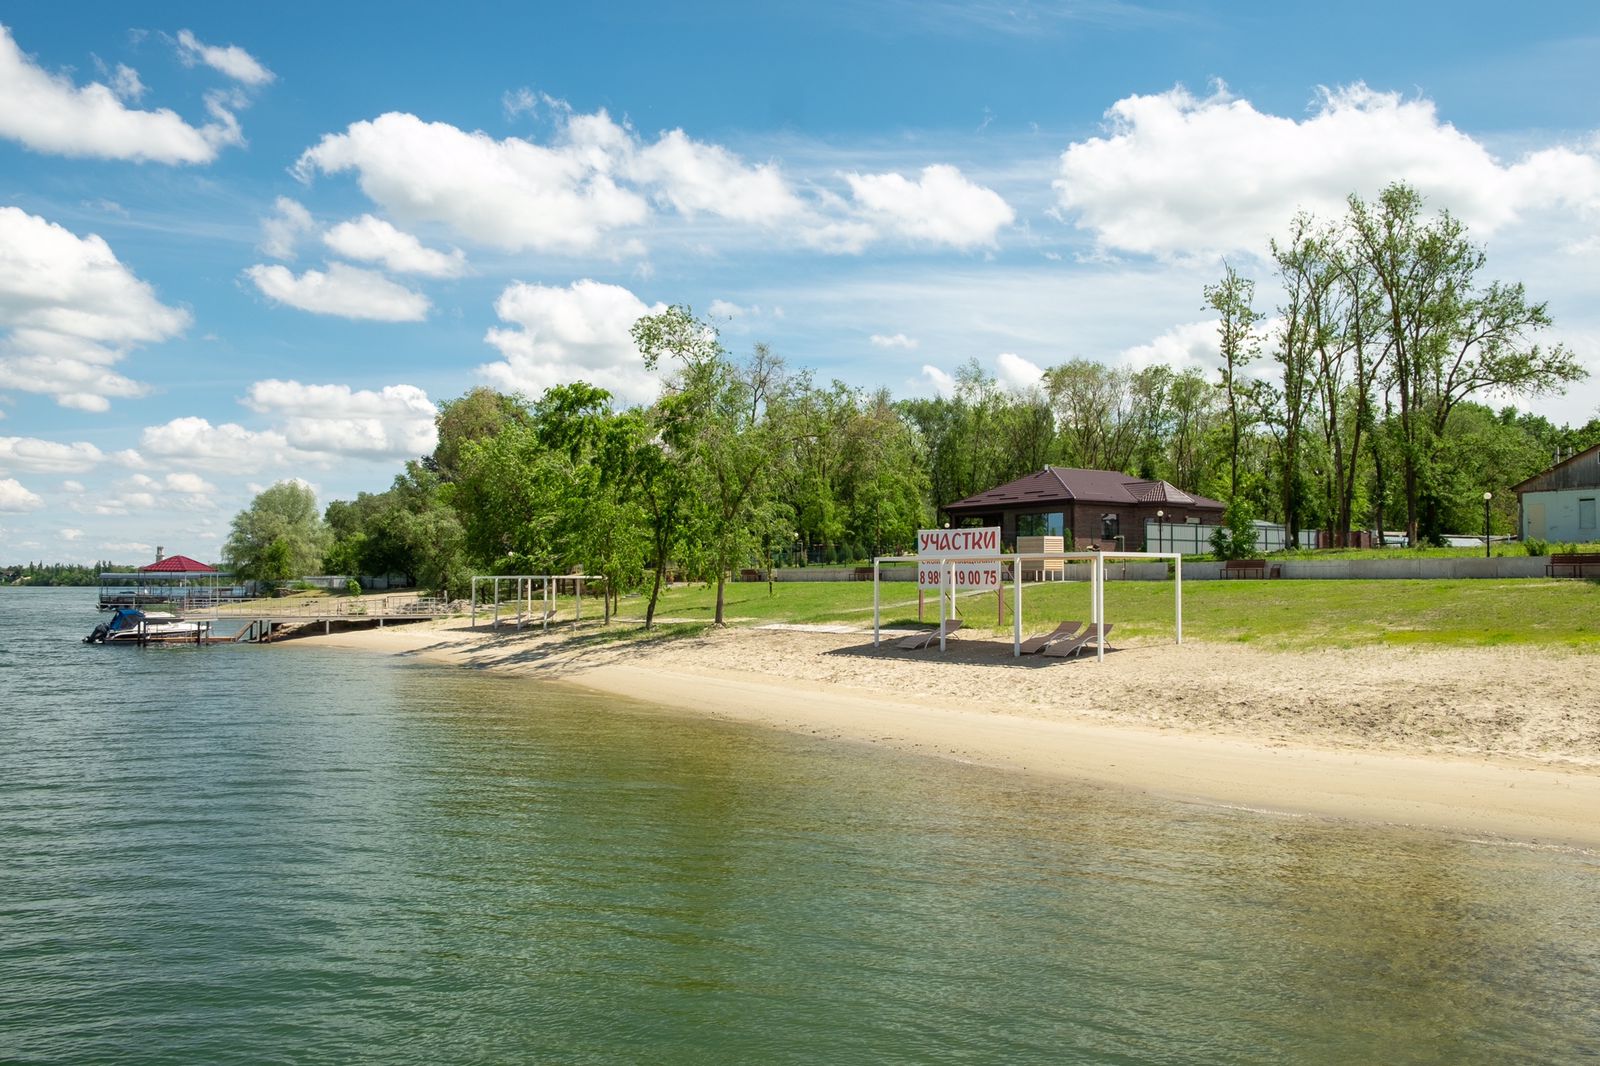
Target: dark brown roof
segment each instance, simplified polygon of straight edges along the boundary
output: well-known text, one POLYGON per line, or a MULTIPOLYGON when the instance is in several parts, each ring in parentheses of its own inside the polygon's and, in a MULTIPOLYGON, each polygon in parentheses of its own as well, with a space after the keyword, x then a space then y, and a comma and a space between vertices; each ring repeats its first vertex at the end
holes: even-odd
POLYGON ((1139 479, 1120 472, 1047 466, 1042 470, 945 506, 946 511, 986 511, 1072 501, 1129 505, 1166 503, 1200 509, 1224 510, 1224 505, 1217 501, 1186 492, 1164 481, 1139 479))

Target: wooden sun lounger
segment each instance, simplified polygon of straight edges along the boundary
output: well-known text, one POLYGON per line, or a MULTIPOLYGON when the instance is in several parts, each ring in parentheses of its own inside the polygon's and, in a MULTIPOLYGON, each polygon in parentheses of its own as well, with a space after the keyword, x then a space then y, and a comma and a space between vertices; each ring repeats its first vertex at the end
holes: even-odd
POLYGON ((1061 622, 1054 630, 1048 633, 1030 638, 1020 643, 1020 650, 1022 654, 1033 654, 1042 650, 1049 644, 1069 638, 1082 628, 1082 622, 1069 620, 1061 622))
MULTIPOLYGON (((1083 631, 1065 640, 1056 641, 1045 648, 1043 654, 1050 657, 1075 657, 1081 654, 1085 648, 1094 646, 1097 634, 1095 626, 1091 625, 1083 631)), ((1114 626, 1111 622, 1103 625, 1102 639, 1109 636, 1114 626)), ((1107 644, 1107 650, 1111 647, 1107 644)))
MULTIPOLYGON (((927 633, 920 633, 897 641, 895 647, 911 650, 919 650, 927 647, 938 640, 941 635, 941 629, 936 629, 927 633)), ((942 633, 947 636, 961 628, 962 623, 958 618, 945 621, 942 633)))

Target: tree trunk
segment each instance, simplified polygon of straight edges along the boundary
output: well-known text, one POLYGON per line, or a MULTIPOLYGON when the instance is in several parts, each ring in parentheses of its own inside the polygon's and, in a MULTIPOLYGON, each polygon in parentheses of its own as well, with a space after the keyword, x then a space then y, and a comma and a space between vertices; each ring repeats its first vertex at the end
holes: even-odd
POLYGON ((648 631, 652 626, 661 584, 662 571, 665 564, 658 556, 650 597, 647 607, 644 629, 648 631))
POLYGON ((724 590, 726 577, 725 572, 719 569, 717 579, 717 586, 714 621, 714 626, 718 628, 725 628, 724 615, 724 590))

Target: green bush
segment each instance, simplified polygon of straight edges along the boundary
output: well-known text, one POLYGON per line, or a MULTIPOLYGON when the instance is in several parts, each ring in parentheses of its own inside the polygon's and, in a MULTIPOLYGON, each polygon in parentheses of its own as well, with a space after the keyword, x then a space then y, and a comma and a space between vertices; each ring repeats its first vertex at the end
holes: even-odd
POLYGON ((1250 558, 1256 554, 1258 534, 1254 525, 1254 513, 1244 496, 1236 495, 1224 512, 1224 524, 1215 529, 1210 539, 1214 557, 1223 561, 1250 558))
POLYGON ((1550 546, 1547 541, 1539 538, 1530 538, 1523 541, 1524 550, 1528 556, 1544 556, 1550 554, 1550 546))
POLYGON ((346 587, 347 594, 353 596, 358 596, 362 594, 362 588, 359 581, 356 578, 352 577, 347 580, 346 587))

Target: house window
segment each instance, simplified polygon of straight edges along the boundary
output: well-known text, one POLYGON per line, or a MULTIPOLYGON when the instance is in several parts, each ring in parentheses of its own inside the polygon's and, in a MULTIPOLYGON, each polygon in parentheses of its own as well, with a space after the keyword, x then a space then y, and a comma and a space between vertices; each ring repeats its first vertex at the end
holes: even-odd
POLYGON ((1044 513, 1018 514, 1016 530, 1018 536, 1063 536, 1065 527, 1064 515, 1061 511, 1044 513))
POLYGON ((1102 529, 1101 539, 1109 541, 1114 539, 1119 535, 1120 529, 1119 515, 1109 513, 1101 515, 1102 529))
POLYGON ((1579 498, 1578 503, 1578 529, 1583 530, 1596 530, 1596 498, 1579 498))

